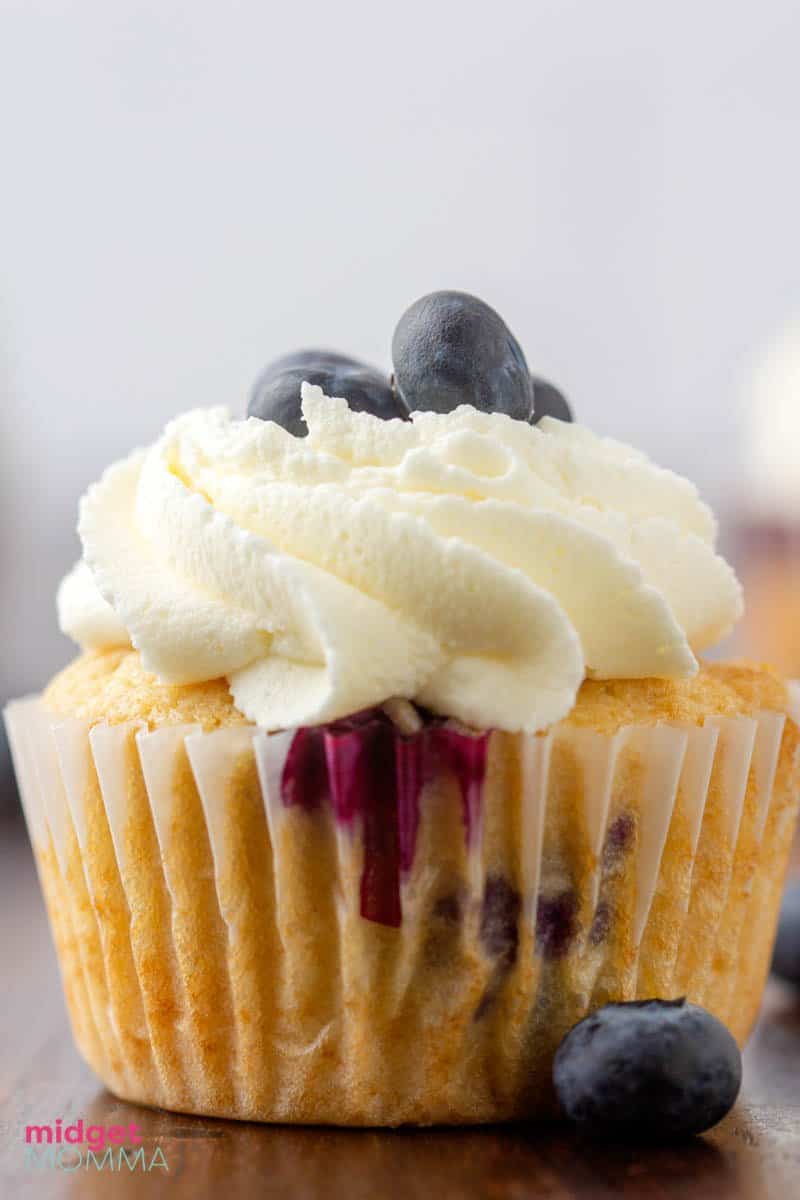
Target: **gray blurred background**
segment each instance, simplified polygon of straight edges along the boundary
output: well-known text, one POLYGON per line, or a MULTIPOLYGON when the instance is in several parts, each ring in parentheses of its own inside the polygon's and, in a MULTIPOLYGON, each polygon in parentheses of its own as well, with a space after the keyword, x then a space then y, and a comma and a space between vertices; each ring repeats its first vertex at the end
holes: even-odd
POLYGON ((73 651, 56 629, 53 600, 58 580, 79 553, 74 530, 78 495, 110 460, 153 438, 170 415, 191 406, 223 403, 242 411, 251 381, 266 359, 304 343, 325 343, 386 364, 393 325, 406 305, 429 289, 454 286, 476 292, 500 310, 524 345, 532 368, 561 384, 584 422, 644 447, 661 462, 693 477, 725 516, 741 502, 753 365, 800 306, 800 164, 798 148, 800 10, 795 0, 644 4, 629 0, 371 3, 269 5, 256 1, 0 0, 0 700, 37 688, 73 651))

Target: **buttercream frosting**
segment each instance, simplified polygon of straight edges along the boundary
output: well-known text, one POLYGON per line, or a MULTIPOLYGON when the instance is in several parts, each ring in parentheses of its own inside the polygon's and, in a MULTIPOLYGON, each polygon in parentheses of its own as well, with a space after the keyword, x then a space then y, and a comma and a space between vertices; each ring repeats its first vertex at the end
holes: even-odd
POLYGON ((741 591, 731 568, 715 553, 716 521, 689 481, 654 465, 640 452, 575 425, 546 418, 536 426, 464 406, 448 414, 416 413, 409 422, 379 420, 305 383, 301 392, 309 436, 299 440, 272 422, 233 420, 223 408, 192 411, 172 421, 155 444, 112 466, 82 499, 79 526, 84 559, 59 590, 62 629, 85 647, 100 648, 129 639, 148 668, 167 682, 186 683, 227 676, 236 705, 248 718, 270 729, 319 724, 399 696, 476 727, 536 732, 567 715, 584 677, 683 677, 697 670, 695 653, 727 633, 741 611, 741 591))

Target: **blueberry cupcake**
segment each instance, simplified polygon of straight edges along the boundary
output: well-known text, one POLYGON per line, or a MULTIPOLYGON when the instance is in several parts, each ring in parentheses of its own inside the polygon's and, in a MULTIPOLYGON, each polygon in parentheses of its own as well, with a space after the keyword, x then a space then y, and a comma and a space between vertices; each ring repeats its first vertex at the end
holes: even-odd
POLYGON ((463 293, 436 293, 411 306, 394 333, 392 379, 340 355, 314 350, 279 359, 258 381, 246 421, 218 409, 189 412, 170 423, 154 445, 111 467, 81 501, 82 561, 60 587, 61 626, 83 652, 40 695, 9 705, 6 719, 77 1045, 100 1078, 119 1097, 187 1112, 265 1121, 374 1125, 488 1122, 549 1114, 553 1055, 566 1031, 605 1002, 686 996, 721 1018, 742 1044, 759 1008, 797 805, 797 730, 792 688, 765 668, 697 659, 733 626, 742 608, 738 581, 714 549, 716 522, 691 485, 630 448, 575 424, 560 393, 531 377, 522 350, 496 312, 463 293))

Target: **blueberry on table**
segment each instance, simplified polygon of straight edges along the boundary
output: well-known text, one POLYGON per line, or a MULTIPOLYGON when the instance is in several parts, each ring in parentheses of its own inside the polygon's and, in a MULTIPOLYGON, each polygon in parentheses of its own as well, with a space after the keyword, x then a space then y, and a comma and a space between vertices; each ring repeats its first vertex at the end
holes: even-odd
POLYGON ((564 1038, 555 1056, 553 1077, 557 1095, 566 1116, 588 1135, 623 1140, 666 1141, 701 1133, 716 1124, 734 1105, 741 1083, 741 1057, 736 1042, 724 1025, 705 1009, 682 1001, 653 1000, 608 1004, 577 1024, 564 1038))
POLYGON ((344 397, 353 411, 366 412, 384 419, 408 417, 408 411, 393 391, 388 379, 378 370, 347 356, 326 350, 312 349, 297 351, 277 359, 264 370, 254 385, 247 411, 247 415, 277 423, 299 438, 308 433, 301 411, 301 384, 306 382, 320 386, 327 396, 344 397))
POLYGON ((465 403, 485 412, 500 412, 521 420, 530 420, 533 401, 533 386, 523 351, 501 317, 484 302, 466 293, 454 291, 438 291, 417 300, 401 318, 393 336, 392 357, 396 390, 410 411, 425 410, 446 413, 465 403))
POLYGON ((800 985, 800 885, 795 884, 786 890, 784 894, 772 962, 772 970, 775 975, 787 982, 800 985))
POLYGON ((533 405, 532 422, 537 423, 543 417, 548 416, 568 423, 573 421, 573 416, 569 405, 563 394, 553 385, 540 377, 532 376, 533 392, 533 405))

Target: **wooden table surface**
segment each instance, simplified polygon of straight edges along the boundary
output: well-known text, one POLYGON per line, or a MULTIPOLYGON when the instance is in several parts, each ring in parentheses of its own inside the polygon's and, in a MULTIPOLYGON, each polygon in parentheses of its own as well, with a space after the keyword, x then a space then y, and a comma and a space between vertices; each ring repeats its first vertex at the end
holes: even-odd
POLYGON ((143 1109, 118 1101, 101 1087, 72 1047, 56 966, 30 850, 21 824, 0 824, 0 1200, 114 1197, 163 1197, 173 1200, 200 1200, 204 1197, 345 1197, 349 1200, 474 1198, 501 1200, 547 1197, 556 1200, 603 1200, 608 1197, 696 1200, 787 1200, 800 1195, 800 1000, 771 983, 759 1026, 745 1054, 745 1084, 737 1108, 708 1136, 670 1149, 601 1148, 580 1141, 566 1127, 494 1127, 477 1130, 385 1132, 263 1126, 190 1117, 143 1109), (147 1162, 158 1145, 169 1168, 115 1172, 91 1170, 60 1171, 25 1164, 24 1126, 54 1121, 56 1117, 106 1125, 137 1122, 143 1132, 147 1162))

